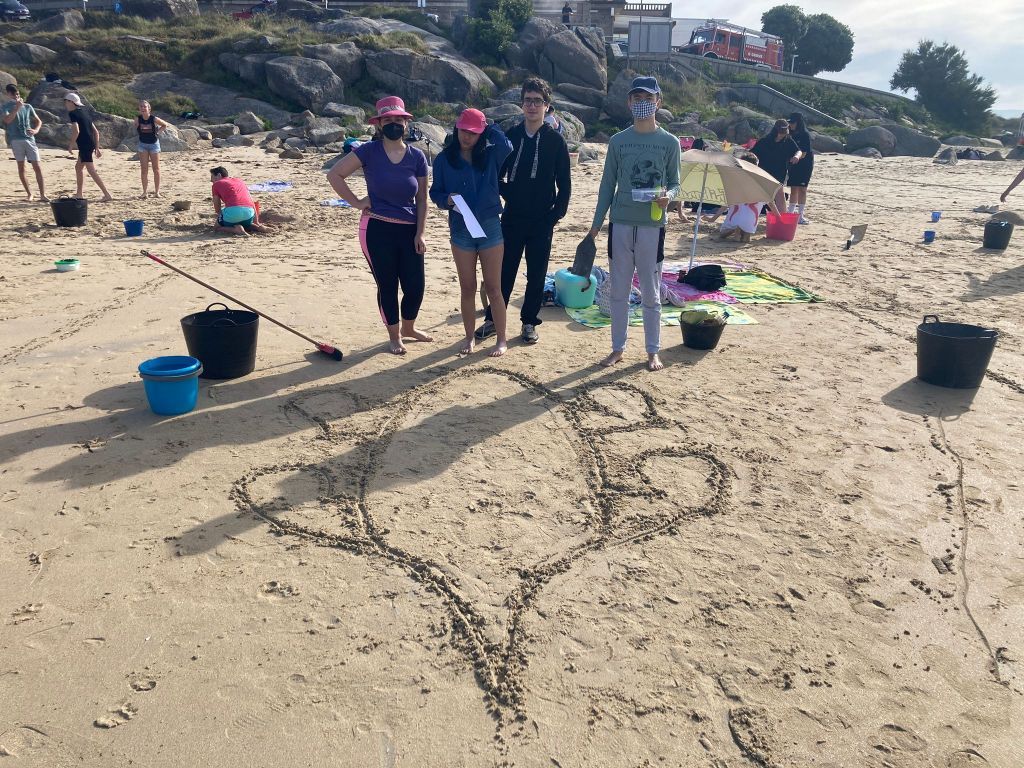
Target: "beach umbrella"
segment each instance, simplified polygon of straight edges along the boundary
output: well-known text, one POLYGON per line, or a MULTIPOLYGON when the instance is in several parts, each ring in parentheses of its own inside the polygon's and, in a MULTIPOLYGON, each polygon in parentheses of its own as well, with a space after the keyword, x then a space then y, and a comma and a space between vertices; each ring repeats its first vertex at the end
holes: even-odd
POLYGON ((681 154, 680 187, 679 200, 687 202, 697 202, 698 206, 691 248, 689 268, 692 268, 695 256, 703 202, 719 205, 732 205, 772 201, 781 183, 758 166, 739 159, 729 153, 699 150, 688 150, 681 154))

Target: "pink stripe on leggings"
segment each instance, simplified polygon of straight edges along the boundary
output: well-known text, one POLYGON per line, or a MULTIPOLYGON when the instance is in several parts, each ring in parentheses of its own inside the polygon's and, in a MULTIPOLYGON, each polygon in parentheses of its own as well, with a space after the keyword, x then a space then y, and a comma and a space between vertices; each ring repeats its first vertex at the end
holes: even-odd
POLYGON ((368 249, 366 235, 367 228, 370 218, 365 210, 362 214, 359 225, 359 240, 362 251, 378 288, 378 309, 382 322, 387 326, 388 324, 379 299, 380 289, 379 284, 368 249))

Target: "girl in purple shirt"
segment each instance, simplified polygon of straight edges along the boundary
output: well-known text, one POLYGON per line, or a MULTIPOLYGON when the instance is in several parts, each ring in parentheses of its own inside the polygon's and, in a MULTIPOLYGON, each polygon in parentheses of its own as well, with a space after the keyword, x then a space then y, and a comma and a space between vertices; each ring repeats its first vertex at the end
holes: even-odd
POLYGON ((405 145, 404 138, 411 116, 400 97, 390 96, 376 102, 377 114, 369 119, 378 128, 374 140, 361 145, 336 163, 327 174, 328 181, 340 197, 363 213, 360 222, 360 243, 378 288, 377 299, 381 316, 388 329, 390 351, 397 355, 406 354, 404 340, 433 341, 432 337, 416 328, 415 323, 424 296, 425 284, 424 256, 426 248, 423 238, 427 211, 427 162, 422 150, 405 145), (358 198, 345 180, 359 168, 363 169, 368 193, 366 198, 358 198), (402 291, 401 303, 398 297, 399 286, 402 291))

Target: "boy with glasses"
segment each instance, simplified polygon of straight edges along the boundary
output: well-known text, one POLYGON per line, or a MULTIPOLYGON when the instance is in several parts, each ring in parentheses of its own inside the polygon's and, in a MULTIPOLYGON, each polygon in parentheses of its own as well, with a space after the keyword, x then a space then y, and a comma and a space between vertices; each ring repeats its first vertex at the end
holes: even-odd
MULTIPOLYGON (((514 147, 499 173, 499 192, 506 201, 501 223, 504 242, 501 282, 503 301, 508 305, 525 250, 527 270, 527 282, 521 314, 522 340, 529 345, 540 340, 535 327, 542 323, 539 315, 550 254, 554 226, 566 213, 571 192, 571 177, 567 144, 558 132, 544 121, 551 98, 550 86, 542 79, 531 77, 522 84, 521 93, 524 120, 509 131, 507 137, 514 147)), ((480 340, 496 333, 489 306, 484 321, 474 334, 480 340)))
POLYGON ((627 340, 630 295, 634 272, 638 275, 642 299, 644 328, 649 371, 661 370, 663 366, 658 354, 660 346, 661 305, 660 296, 662 263, 664 258, 665 211, 669 202, 679 192, 680 147, 678 139, 658 126, 655 117, 656 110, 661 106, 660 90, 656 77, 634 77, 627 99, 633 118, 633 125, 613 136, 609 142, 590 238, 595 239, 610 208, 609 247, 612 335, 612 352, 600 362, 606 368, 622 360, 627 340))

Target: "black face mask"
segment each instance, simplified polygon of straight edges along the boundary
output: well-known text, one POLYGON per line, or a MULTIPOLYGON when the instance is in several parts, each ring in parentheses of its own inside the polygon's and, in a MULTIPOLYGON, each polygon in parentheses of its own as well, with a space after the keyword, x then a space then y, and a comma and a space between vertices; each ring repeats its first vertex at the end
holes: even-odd
POLYGON ((405 126, 399 123, 390 123, 381 127, 381 132, 384 137, 390 140, 397 140, 402 139, 405 134, 405 126))

